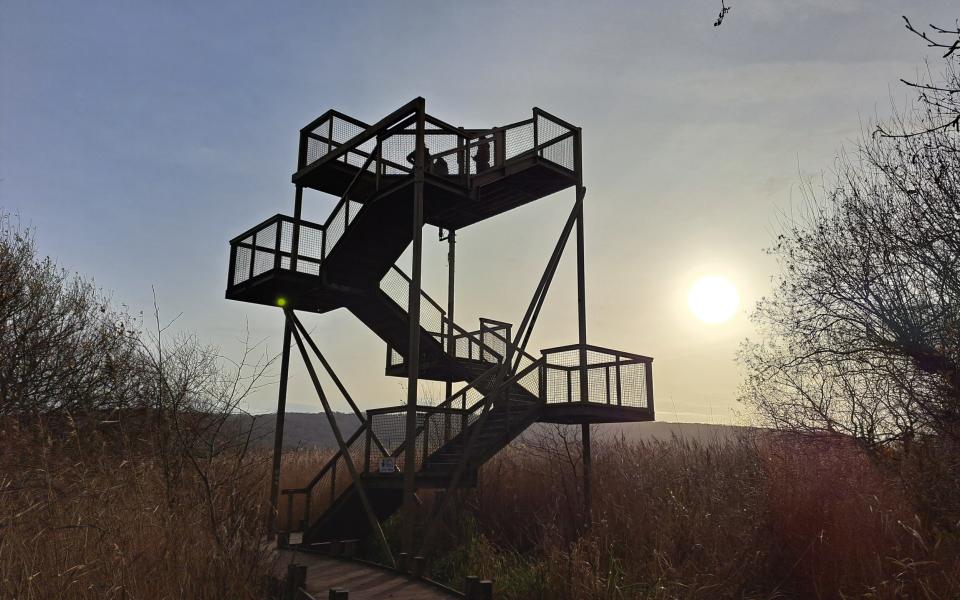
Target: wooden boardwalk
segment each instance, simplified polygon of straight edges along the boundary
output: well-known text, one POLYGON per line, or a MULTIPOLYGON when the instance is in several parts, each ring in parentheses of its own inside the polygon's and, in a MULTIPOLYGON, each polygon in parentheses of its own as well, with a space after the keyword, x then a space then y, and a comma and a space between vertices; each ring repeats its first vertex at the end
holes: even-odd
POLYGON ((306 576, 306 590, 318 600, 326 600, 331 588, 340 588, 349 591, 349 600, 448 600, 452 598, 462 598, 462 596, 388 570, 358 562, 284 549, 276 551, 278 556, 277 567, 279 576, 285 574, 289 564, 305 565, 307 569, 306 576))

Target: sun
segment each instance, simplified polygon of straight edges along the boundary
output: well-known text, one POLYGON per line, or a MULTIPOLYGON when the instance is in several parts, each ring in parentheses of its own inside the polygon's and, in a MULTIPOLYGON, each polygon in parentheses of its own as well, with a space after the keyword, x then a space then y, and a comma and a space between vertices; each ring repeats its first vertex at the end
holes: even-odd
POLYGON ((711 275, 702 277, 695 282, 690 289, 688 296, 688 305, 692 313, 700 320, 706 323, 715 324, 726 322, 733 317, 740 302, 739 294, 734 284, 724 277, 711 275))

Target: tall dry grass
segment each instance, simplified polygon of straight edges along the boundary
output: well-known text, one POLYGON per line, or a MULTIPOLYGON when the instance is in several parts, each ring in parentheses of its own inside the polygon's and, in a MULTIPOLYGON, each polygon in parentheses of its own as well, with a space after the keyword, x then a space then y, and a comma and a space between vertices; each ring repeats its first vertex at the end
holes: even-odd
POLYGON ((0 556, 0 597, 22 600, 60 598, 94 599, 111 598, 172 598, 221 599, 262 598, 263 578, 270 569, 270 558, 261 545, 265 489, 269 468, 268 457, 263 453, 217 458, 201 479, 189 468, 170 476, 145 440, 121 440, 79 427, 55 430, 34 425, 26 429, 8 421, 0 425, 0 556))
POLYGON ((432 564, 432 575, 458 585, 468 573, 496 579, 499 599, 830 598, 960 598, 960 550, 955 519, 952 528, 937 524, 918 500, 932 492, 905 475, 917 469, 930 470, 928 455, 918 467, 916 455, 875 457, 842 438, 752 437, 729 443, 704 444, 676 439, 668 442, 631 443, 623 440, 594 443, 594 520, 591 528, 584 529, 578 441, 565 434, 506 450, 483 468, 479 488, 462 494, 456 511, 446 516, 446 533, 432 564))

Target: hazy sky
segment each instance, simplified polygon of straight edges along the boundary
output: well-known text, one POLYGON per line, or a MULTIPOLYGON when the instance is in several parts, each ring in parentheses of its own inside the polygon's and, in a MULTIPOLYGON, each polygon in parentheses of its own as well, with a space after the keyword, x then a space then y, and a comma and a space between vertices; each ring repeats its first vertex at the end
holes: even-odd
MULTIPOLYGON (((584 128, 588 335, 592 343, 653 356, 658 415, 661 420, 731 421, 740 374, 733 359, 738 343, 751 332, 746 312, 767 289, 776 265, 763 253, 777 228, 778 215, 797 200, 800 178, 828 175, 840 148, 856 139, 863 125, 908 97, 897 78, 914 76, 932 54, 901 26, 904 11, 917 22, 954 23, 956 1, 736 0, 722 27, 713 27, 720 0, 653 2, 57 2, 0 0, 0 206, 36 228, 40 250, 90 277, 133 311, 151 310, 153 286, 163 313, 233 355, 246 326, 271 354, 279 350, 283 317, 277 309, 223 300, 230 238, 277 212, 291 213, 298 129, 331 106, 370 123, 417 96, 425 96, 429 113, 456 124, 480 128, 522 120, 536 105, 584 128), (736 284, 744 301, 736 318, 722 325, 704 325, 690 316, 684 297, 693 280, 703 274, 723 274, 736 284)), ((473 329, 479 315, 518 323, 574 198, 570 190, 464 230, 458 237, 457 321, 473 329)), ((345 311, 303 318, 363 408, 401 403, 405 380, 383 376, 384 344, 345 311)), ((531 344, 534 349, 576 342, 574 250, 570 245, 531 344)), ((445 250, 431 227, 425 233, 425 289, 445 303, 445 250)), ((294 369, 289 402, 295 410, 320 410, 303 369, 294 369)), ((272 411, 277 390, 273 385, 250 398, 249 410, 272 411)), ((324 218, 332 203, 318 194, 310 197, 305 217, 324 218)))

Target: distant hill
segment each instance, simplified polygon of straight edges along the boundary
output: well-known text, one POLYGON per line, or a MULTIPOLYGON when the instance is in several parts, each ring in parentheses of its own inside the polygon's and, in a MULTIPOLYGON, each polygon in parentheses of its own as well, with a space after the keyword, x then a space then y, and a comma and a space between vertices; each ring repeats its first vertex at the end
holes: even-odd
MULTIPOLYGON (((629 441, 666 441, 673 437, 700 442, 724 442, 732 440, 738 434, 748 430, 743 427, 724 425, 692 423, 649 422, 595 425, 593 429, 593 437, 597 440, 609 439, 622 437, 629 441)), ((312 447, 335 448, 337 444, 324 413, 286 413, 284 429, 284 448, 312 447)), ((268 447, 273 445, 273 435, 276 417, 273 413, 253 416, 236 416, 237 423, 246 426, 253 420, 255 445, 268 447)), ((354 432, 359 423, 358 419, 351 413, 336 413, 336 420, 345 438, 354 432)), ((535 435, 539 429, 553 427, 548 424, 536 424, 523 435, 535 435)))
MULTIPOLYGON (((306 447, 337 448, 337 443, 327 418, 323 413, 294 413, 285 414, 283 448, 290 449, 306 447)), ((276 420, 276 414, 265 414, 261 415, 238 415, 234 417, 237 426, 242 426, 245 431, 253 421, 253 442, 255 446, 272 447, 276 420)), ((357 417, 351 413, 335 413, 336 421, 345 440, 354 432, 359 424, 357 417)))

